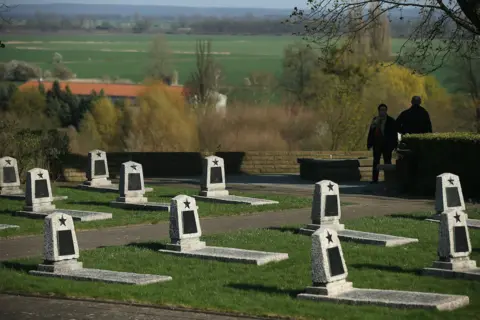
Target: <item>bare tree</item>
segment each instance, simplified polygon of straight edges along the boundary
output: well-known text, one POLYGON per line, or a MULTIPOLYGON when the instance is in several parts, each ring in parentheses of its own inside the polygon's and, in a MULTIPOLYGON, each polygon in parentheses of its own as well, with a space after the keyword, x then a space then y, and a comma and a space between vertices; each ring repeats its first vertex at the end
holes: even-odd
POLYGON ((150 48, 149 55, 149 61, 147 73, 147 76, 157 80, 162 80, 164 81, 172 77, 172 53, 168 45, 166 38, 162 35, 157 35, 153 40, 150 48))
MULTIPOLYGON (((0 4, 0 23, 8 23, 8 25, 11 21, 11 19, 5 15, 7 13, 14 7, 6 4, 4 2, 0 4)), ((0 48, 5 48, 5 44, 0 40, 0 48)))
POLYGON ((404 20, 404 10, 414 10, 417 16, 416 23, 402 47, 395 62, 409 66, 413 65, 417 72, 426 73, 431 72, 442 66, 445 60, 450 54, 468 46, 467 52, 473 56, 478 54, 478 44, 480 40, 480 1, 476 0, 308 0, 306 10, 295 7, 287 22, 304 24, 304 31, 297 34, 318 45, 324 52, 328 52, 333 47, 340 47, 340 43, 343 50, 350 50, 356 34, 375 28, 376 17, 388 13, 390 20, 394 18, 394 13, 399 13, 398 19, 404 20), (353 12, 360 13, 360 17, 356 14, 350 14, 353 12))

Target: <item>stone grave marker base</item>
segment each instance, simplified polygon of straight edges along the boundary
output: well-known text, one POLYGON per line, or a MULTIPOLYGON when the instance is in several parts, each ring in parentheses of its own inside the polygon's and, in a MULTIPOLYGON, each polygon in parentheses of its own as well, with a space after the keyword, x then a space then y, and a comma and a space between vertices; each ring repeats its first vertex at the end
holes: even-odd
POLYGON ((357 305, 363 304, 366 305, 377 305, 390 307, 405 308, 437 309, 441 311, 454 310, 461 307, 468 306, 470 297, 466 296, 427 293, 389 290, 365 289, 360 289, 354 288, 341 293, 329 296, 316 293, 308 293, 315 292, 316 287, 308 287, 306 293, 302 293, 296 296, 300 299, 318 301, 329 301, 357 305))
MULTIPOLYGON (((101 192, 107 192, 118 193, 119 191, 119 185, 117 184, 103 185, 94 185, 86 184, 85 182, 82 184, 77 185, 78 189, 94 191, 101 192)), ((145 188, 145 192, 152 192, 154 188, 145 188)))
POLYGON ((111 207, 125 209, 139 210, 160 211, 170 211, 170 205, 167 203, 145 202, 139 202, 135 203, 133 202, 111 201, 110 204, 111 207))
POLYGON ((0 224, 0 230, 3 230, 13 228, 19 228, 19 226, 15 225, 4 224, 0 224))
POLYGON ((55 212, 71 215, 74 221, 90 221, 112 219, 112 213, 96 212, 75 210, 56 209, 51 211, 34 212, 28 211, 18 211, 13 214, 16 216, 20 216, 32 218, 44 219, 48 215, 55 212))
MULTIPOLYGON (((343 230, 343 225, 338 224, 342 227, 342 229, 337 229, 338 237, 343 241, 348 241, 363 244, 379 245, 380 246, 391 247, 404 245, 406 244, 418 242, 418 239, 412 238, 401 237, 389 235, 373 233, 359 231, 346 229, 343 230)), ((299 233, 306 235, 312 235, 320 226, 311 224, 305 227, 300 229, 299 233)), ((328 224, 327 228, 335 227, 335 225, 329 226, 328 224)))
POLYGON ((198 195, 194 195, 193 197, 198 200, 205 201, 222 203, 235 204, 246 204, 255 206, 256 205, 262 205, 277 204, 280 202, 271 200, 254 198, 237 196, 233 195, 221 196, 212 196, 210 197, 198 195))
POLYGON ((211 260, 215 260, 227 262, 233 262, 250 264, 263 265, 272 262, 282 261, 288 259, 288 253, 277 253, 231 248, 219 247, 205 246, 204 248, 196 250, 185 251, 169 250, 159 250, 159 252, 192 257, 211 260))
POLYGON ((423 274, 426 275, 436 276, 446 278, 458 278, 472 280, 480 280, 480 268, 478 268, 475 261, 468 258, 456 258, 449 262, 439 261, 434 261, 432 267, 423 269, 423 274))
POLYGON ((84 268, 80 268, 71 270, 61 270, 53 272, 34 270, 29 272, 31 275, 53 277, 76 280, 97 281, 112 283, 142 285, 168 281, 172 280, 172 277, 168 276, 145 274, 141 274, 125 272, 120 272, 105 270, 84 268))
MULTIPOLYGON (((467 225, 469 228, 476 229, 480 229, 480 220, 478 219, 467 219, 467 225)), ((440 221, 440 214, 435 214, 428 218, 427 217, 426 221, 439 223, 440 221)))
MULTIPOLYGON (((303 228, 300 228, 299 231, 300 234, 311 236, 313 233, 321 227, 319 224, 309 224, 303 228)), ((345 229, 344 224, 335 223, 331 223, 329 224, 321 225, 325 228, 326 228, 334 230, 338 232, 345 229)))

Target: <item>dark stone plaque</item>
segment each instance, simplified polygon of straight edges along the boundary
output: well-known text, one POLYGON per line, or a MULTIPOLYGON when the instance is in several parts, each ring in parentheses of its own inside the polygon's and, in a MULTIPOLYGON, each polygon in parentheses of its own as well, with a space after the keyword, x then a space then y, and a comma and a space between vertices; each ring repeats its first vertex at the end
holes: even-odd
POLYGON ((327 249, 327 253, 329 261, 330 269, 330 273, 332 277, 335 276, 340 275, 345 273, 343 266, 342 260, 340 254, 339 248, 338 247, 335 247, 327 249))
POLYGON ((187 211, 183 211, 182 213, 183 227, 183 233, 186 234, 190 234, 197 233, 197 229, 194 212, 193 210, 189 210, 187 211))
POLYGON ((455 252, 467 252, 469 251, 467 238, 466 231, 466 227, 462 226, 456 226, 458 227, 454 227, 454 248, 455 252))
POLYGON ((71 230, 63 230, 61 231, 57 231, 58 251, 59 256, 71 255, 75 254, 73 239, 72 233, 71 230))
POLYGON ((461 206, 461 202, 459 192, 457 187, 446 187, 446 193, 447 203, 447 207, 456 207, 461 206))
POLYGON ((39 180, 35 180, 35 198, 46 198, 50 196, 46 179, 43 179, 39 180))
POLYGON ((222 183, 223 181, 222 172, 221 167, 213 167, 211 168, 210 177, 210 183, 222 183))
POLYGON ((3 182, 6 183, 13 183, 17 182, 15 171, 15 168, 13 167, 3 167, 3 182))
POLYGON ((95 160, 94 163, 94 174, 92 174, 96 176, 101 175, 106 175, 106 165, 104 160, 95 160))
POLYGON ((326 195, 325 200, 325 216, 338 216, 338 206, 337 195, 326 195))
POLYGON ((129 173, 128 176, 128 190, 131 191, 137 191, 142 190, 141 178, 140 173, 129 173))

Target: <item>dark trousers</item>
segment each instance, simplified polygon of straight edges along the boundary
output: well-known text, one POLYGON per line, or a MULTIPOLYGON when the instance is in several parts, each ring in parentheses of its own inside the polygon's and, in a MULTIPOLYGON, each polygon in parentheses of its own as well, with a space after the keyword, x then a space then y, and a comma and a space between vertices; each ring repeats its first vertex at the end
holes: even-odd
POLYGON ((373 150, 373 160, 372 177, 372 181, 378 182, 379 173, 378 166, 380 163, 380 159, 383 155, 384 164, 391 164, 393 150, 392 150, 385 148, 378 147, 374 147, 373 150))

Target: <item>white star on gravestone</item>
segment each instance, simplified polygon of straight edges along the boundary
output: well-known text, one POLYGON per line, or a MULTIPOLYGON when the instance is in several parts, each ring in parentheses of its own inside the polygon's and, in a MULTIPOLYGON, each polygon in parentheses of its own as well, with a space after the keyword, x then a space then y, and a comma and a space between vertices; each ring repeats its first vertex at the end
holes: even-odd
POLYGON ((449 180, 448 178, 449 183, 452 185, 454 184, 454 180, 451 176, 449 180))
POLYGON ((326 238, 328 239, 328 243, 333 243, 332 237, 332 233, 331 235, 327 230, 327 237, 326 238))
POLYGON ((136 171, 137 170, 137 166, 135 165, 133 165, 130 167, 136 171))
POLYGON ((184 203, 185 207, 190 209, 190 201, 189 203, 187 199, 184 203))
POLYGON ((5 160, 8 165, 11 165, 11 160, 5 160))
POLYGON ((218 161, 219 163, 218 159, 214 159, 216 160, 213 160, 213 164, 216 166, 218 166, 218 161))
POLYGON ((457 211, 456 214, 454 217, 456 221, 456 222, 460 222, 460 216, 457 211))
POLYGON ((333 191, 333 190, 334 184, 333 186, 330 182, 328 186, 329 191, 333 191))
POLYGON ((62 218, 59 219, 60 223, 60 225, 66 226, 66 220, 62 214, 62 218))
POLYGON ((37 173, 38 177, 43 179, 43 173, 38 173, 38 175, 37 173))
POLYGON ((102 153, 100 152, 98 152, 96 153, 97 157, 101 157, 102 153))

